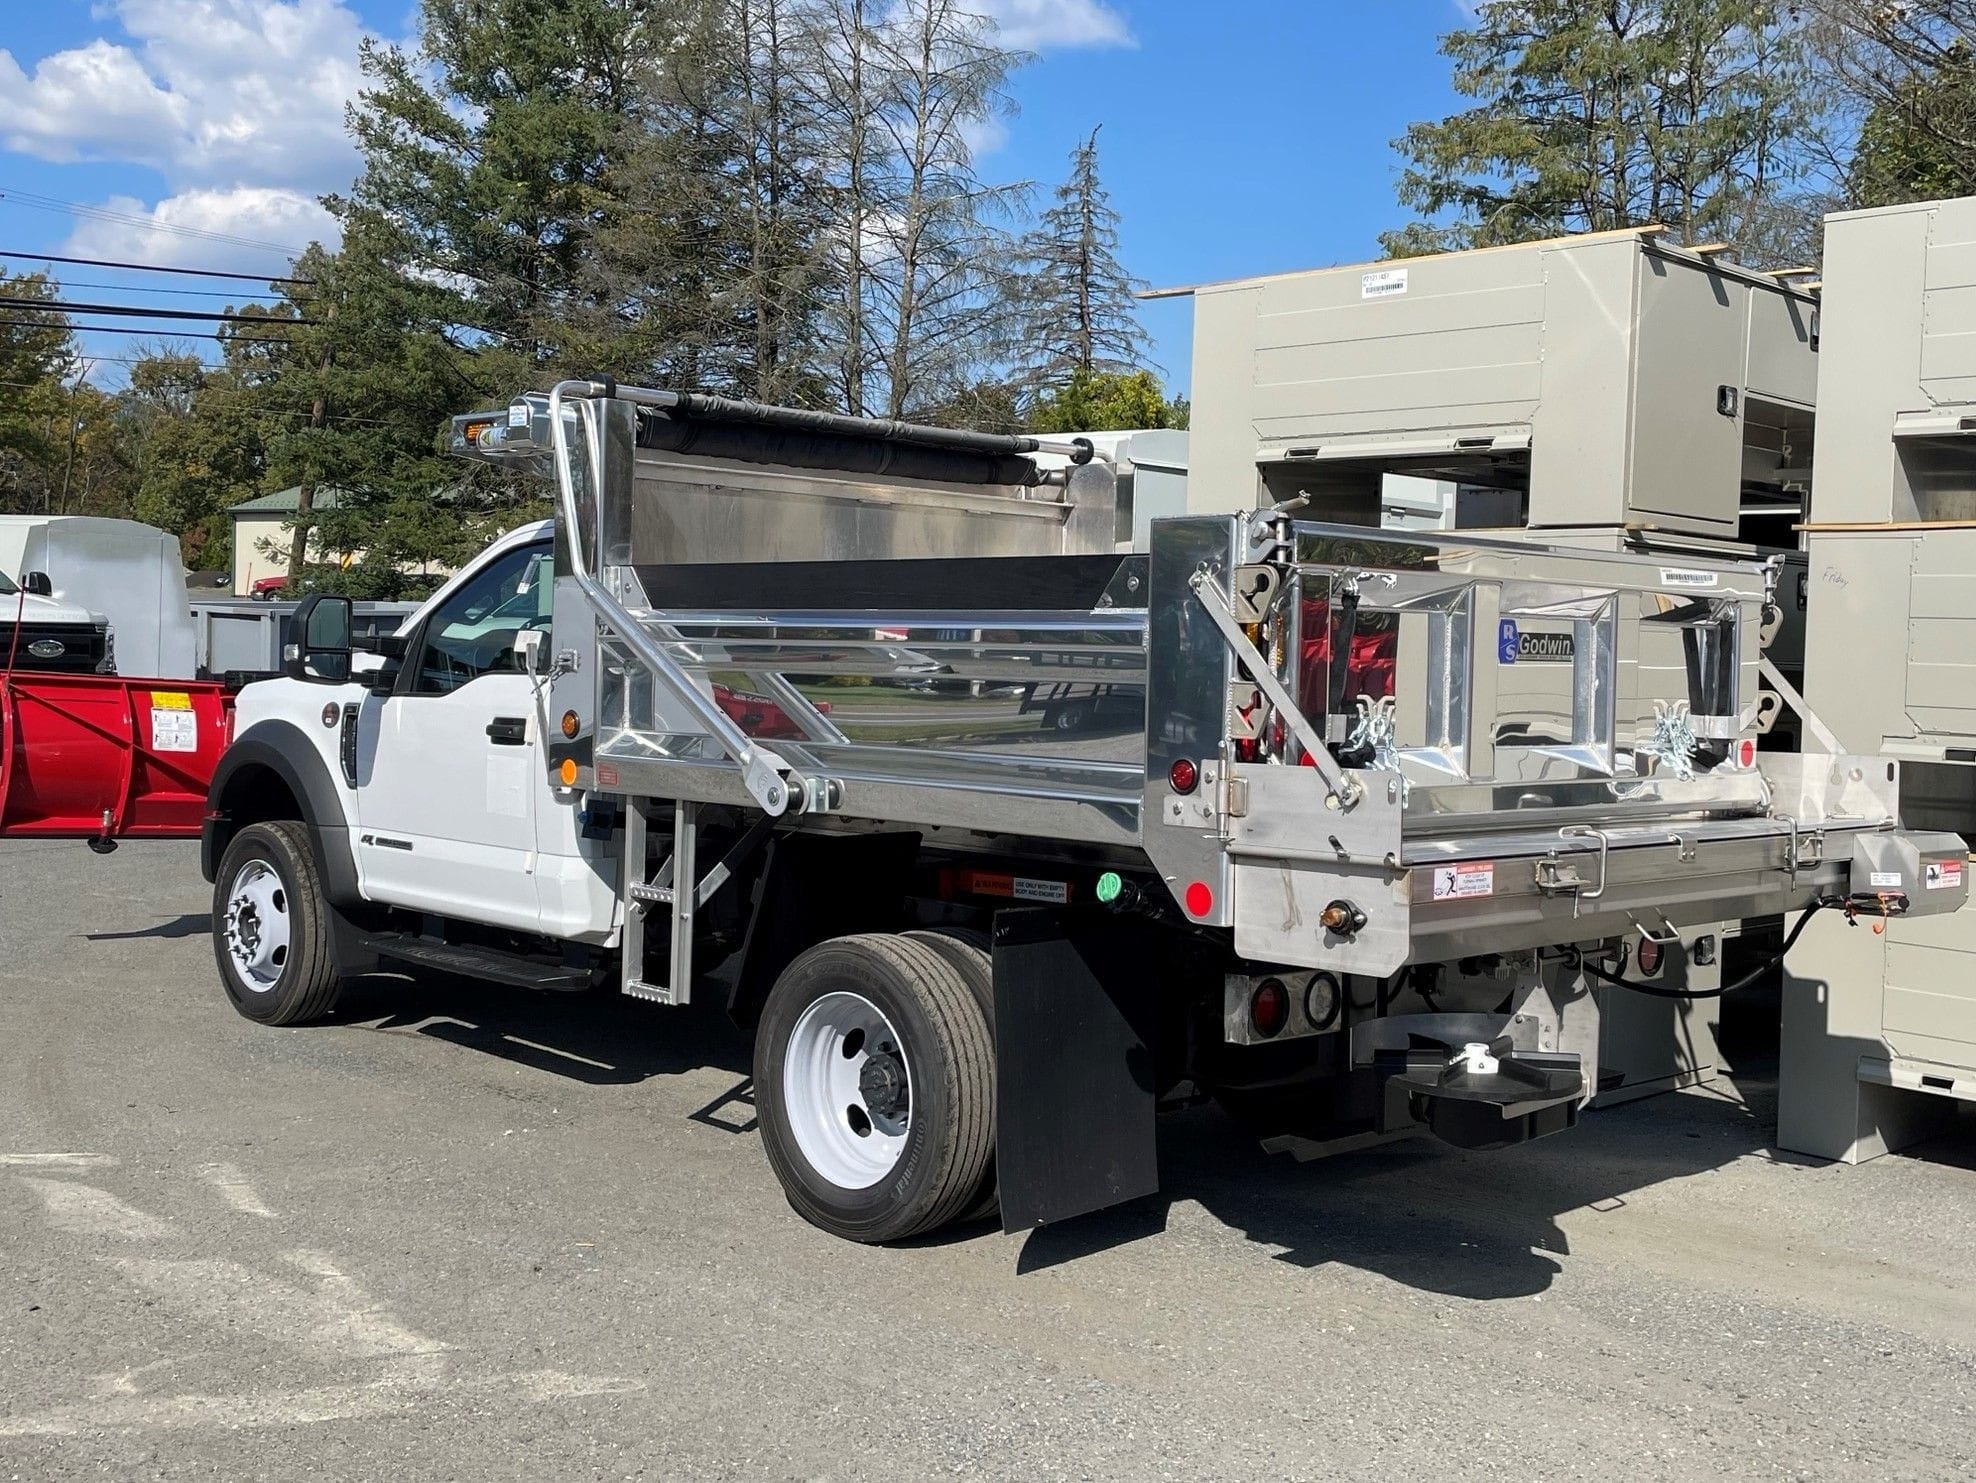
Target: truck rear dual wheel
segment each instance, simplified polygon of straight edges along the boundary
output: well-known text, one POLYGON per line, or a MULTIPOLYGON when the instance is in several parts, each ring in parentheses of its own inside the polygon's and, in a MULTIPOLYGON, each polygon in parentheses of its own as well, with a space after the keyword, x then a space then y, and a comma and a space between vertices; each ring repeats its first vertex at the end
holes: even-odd
POLYGON ((328 910, 308 828, 295 820, 248 824, 231 840, 216 873, 212 911, 212 930, 218 970, 229 999, 241 1014, 260 1023, 283 1026, 320 1019, 332 1010, 341 986, 330 943, 328 910))
POLYGON ((805 952, 779 977, 765 1004, 755 1047, 754 1081, 765 1150, 793 1208, 810 1223, 861 1243, 899 1240, 936 1229, 976 1210, 991 1185, 995 1134, 995 1074, 992 1029, 977 990, 949 952, 924 940, 875 933, 829 940, 805 952))

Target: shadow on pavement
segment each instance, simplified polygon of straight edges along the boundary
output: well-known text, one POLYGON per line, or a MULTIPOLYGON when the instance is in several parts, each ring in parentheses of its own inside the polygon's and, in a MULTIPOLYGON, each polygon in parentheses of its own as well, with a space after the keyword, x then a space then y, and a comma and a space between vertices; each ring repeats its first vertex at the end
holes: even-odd
POLYGON ((1280 1261, 1311 1268, 1338 1263, 1370 1271, 1419 1290, 1475 1299, 1526 1298, 1549 1288, 1570 1245, 1558 1217, 1573 1211, 1611 1212, 1623 1208, 1629 1195, 1664 1182, 1702 1175, 1749 1155, 1809 1166, 1818 1162, 1770 1152, 1774 1090, 1751 1080, 1747 1107, 1725 1085, 1588 1113, 1576 1129, 1517 1149, 1471 1154, 1423 1137, 1306 1164, 1265 1153, 1218 1110, 1203 1108, 1168 1118, 1161 1126, 1161 1195, 1031 1233, 1024 1243, 1018 1270, 1029 1273, 1165 1231, 1173 1202, 1195 1201, 1213 1218, 1276 1252, 1280 1261))
MULTIPOLYGON (((707 1066, 747 1076, 750 1046, 716 1001, 673 1009, 656 1007, 603 991, 587 994, 551 994, 510 988, 429 972, 412 975, 375 974, 349 980, 337 1010, 337 1022, 374 1031, 425 1035, 470 1050, 592 1085, 626 1085, 707 1066)), ((713 1120, 719 1103, 700 1114, 713 1120)), ((732 1091, 721 1102, 738 1099, 732 1091)))
POLYGON ((83 934, 85 940, 96 942, 153 939, 177 939, 209 936, 212 930, 211 916, 205 913, 182 915, 168 921, 132 931, 91 933, 83 934))
MULTIPOLYGON (((1475 1154, 1421 1138, 1305 1164, 1265 1152, 1220 1111, 1206 1106, 1161 1119, 1161 1195, 1030 1232, 1020 1248, 1018 1272, 1033 1273, 1165 1233, 1175 1204, 1189 1202, 1291 1265, 1313 1268, 1335 1263, 1373 1272, 1422 1291, 1476 1299, 1524 1298, 1548 1290, 1570 1245, 1559 1217, 1571 1212, 1616 1213, 1638 1191, 1715 1171, 1745 1157, 1809 1169, 1823 1164, 1773 1149, 1776 1103, 1774 1033, 1759 1026, 1738 1048, 1735 1073, 1703 1088, 1587 1113, 1576 1129, 1520 1148, 1475 1154)), ((725 1016, 718 993, 687 1009, 659 1009, 611 994, 548 995, 421 972, 415 977, 376 975, 350 982, 336 1019, 356 1029, 421 1035, 585 1083, 620 1086, 709 1066, 733 1073, 736 1083, 688 1118, 739 1135, 755 1131, 749 1043, 725 1016)), ((978 1220, 911 1242, 907 1248, 977 1239, 998 1229, 993 1220, 978 1220)), ((1976 1159, 1952 1140, 1916 1154, 1954 1164, 1976 1159)))

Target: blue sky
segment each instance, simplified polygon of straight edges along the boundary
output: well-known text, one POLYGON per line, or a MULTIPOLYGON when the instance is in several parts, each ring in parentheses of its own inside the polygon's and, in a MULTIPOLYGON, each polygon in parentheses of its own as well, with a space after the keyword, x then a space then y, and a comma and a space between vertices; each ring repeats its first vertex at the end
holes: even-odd
MULTIPOLYGON (((1455 105, 1435 39, 1466 18, 1460 0, 978 0, 1040 58, 1014 79, 1019 111, 982 165, 994 177, 1055 183, 1076 140, 1098 123, 1104 176, 1123 217, 1123 257, 1130 271, 1157 286, 1359 260, 1375 254, 1377 233, 1403 220, 1392 194, 1394 138, 1411 120, 1441 116, 1455 105)), ((312 198, 347 184, 354 161, 340 127, 341 103, 357 86, 355 50, 361 34, 398 38, 409 32, 412 0, 7 0, 0 38, 0 248, 278 273, 284 254, 256 244, 304 244, 326 225, 312 198)), ((1169 383, 1187 385, 1190 309, 1185 299, 1146 304, 1144 318, 1169 383)), ((216 307, 220 301, 156 293, 157 278, 70 268, 71 283, 126 284, 116 291, 69 288, 70 299, 216 307)), ((86 348, 106 358, 129 354, 128 337, 92 335, 86 348)), ((106 359, 97 378, 114 385, 122 368, 106 359)))

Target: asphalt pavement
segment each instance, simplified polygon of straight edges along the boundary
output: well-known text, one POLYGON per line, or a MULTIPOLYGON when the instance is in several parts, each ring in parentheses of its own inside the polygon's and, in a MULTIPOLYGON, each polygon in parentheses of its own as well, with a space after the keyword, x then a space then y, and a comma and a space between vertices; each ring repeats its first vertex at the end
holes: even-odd
POLYGON ((105 860, 67 843, 0 844, 0 1478, 556 1479, 871 1478, 1966 1479, 1976 1474, 1976 1130, 1860 1167, 1824 1166, 1769 1150, 1774 1090, 1759 1056, 1716 1086, 1587 1116, 1580 1129, 1513 1152, 1469 1155, 1421 1140, 1308 1166, 1261 1154, 1210 1108, 1164 1125, 1162 1198, 1018 1237, 981 1225, 898 1249, 859 1249, 804 1226, 784 1205, 752 1131, 744 1041, 713 1012, 536 996, 442 978, 365 980, 328 1026, 266 1030, 234 1015, 216 982, 194 849, 131 844, 105 860))

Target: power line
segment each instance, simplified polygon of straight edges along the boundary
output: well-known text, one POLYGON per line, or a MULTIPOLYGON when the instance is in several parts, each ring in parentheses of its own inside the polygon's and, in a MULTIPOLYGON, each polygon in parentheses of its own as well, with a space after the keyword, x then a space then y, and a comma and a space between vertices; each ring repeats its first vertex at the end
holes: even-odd
POLYGON ((180 289, 116 283, 74 281, 63 278, 51 280, 63 291, 86 289, 138 293, 150 296, 232 298, 239 297, 233 289, 180 289))
POLYGON ((229 271, 147 264, 124 261, 0 250, 0 258, 14 259, 26 261, 102 267, 161 274, 218 278, 260 283, 282 283, 313 287, 314 280, 273 276, 261 276, 229 271))
POLYGON ((0 295, 0 308, 55 313, 105 313, 118 316, 220 322, 278 323, 282 325, 311 326, 322 322, 306 318, 279 318, 264 314, 245 314, 237 312, 183 311, 149 307, 64 301, 49 301, 0 295))
MULTIPOLYGON (((0 326, 17 328, 60 329, 83 333, 117 334, 130 336, 153 335, 169 338, 180 338, 218 341, 221 335, 216 331, 194 331, 154 328, 146 326, 134 327, 68 322, 64 324, 55 324, 45 321, 0 318, 0 326)), ((293 342, 283 337, 235 335, 226 336, 226 343, 278 344, 287 345, 293 342)), ((265 321, 270 324, 279 324, 283 321, 265 321)))
POLYGON ((297 257, 304 249, 283 244, 164 222, 153 217, 136 215, 10 189, 0 189, 0 200, 12 201, 36 209, 60 212, 90 219, 240 247, 279 252, 297 257))

